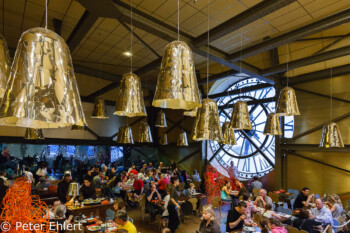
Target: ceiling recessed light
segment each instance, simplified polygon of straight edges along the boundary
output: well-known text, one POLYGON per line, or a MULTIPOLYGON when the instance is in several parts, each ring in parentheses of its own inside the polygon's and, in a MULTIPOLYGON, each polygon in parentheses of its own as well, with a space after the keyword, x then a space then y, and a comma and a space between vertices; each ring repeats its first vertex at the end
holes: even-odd
POLYGON ((129 57, 133 56, 132 55, 132 53, 128 51, 123 52, 123 55, 129 57))

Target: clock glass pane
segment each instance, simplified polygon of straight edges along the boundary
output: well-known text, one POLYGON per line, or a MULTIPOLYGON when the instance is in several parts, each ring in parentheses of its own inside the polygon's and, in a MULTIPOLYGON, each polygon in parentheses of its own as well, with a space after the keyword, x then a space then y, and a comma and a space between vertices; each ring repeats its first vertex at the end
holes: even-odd
MULTIPOLYGON (((215 166, 221 173, 227 175, 227 169, 232 161, 237 168, 239 179, 249 179, 256 175, 261 176, 265 175, 274 169, 275 157, 275 141, 274 136, 264 135, 263 132, 268 114, 275 111, 275 103, 273 99, 276 95, 274 87, 261 86, 266 82, 253 78, 246 78, 235 83, 226 90, 229 91, 243 88, 247 91, 247 87, 251 87, 260 84, 261 88, 257 89, 255 88, 250 91, 218 98, 217 102, 219 109, 219 115, 221 124, 231 119, 232 111, 232 105, 239 100, 248 102, 248 108, 252 125, 252 130, 236 130, 235 134, 237 145, 222 145, 213 140, 208 143, 208 159, 211 158, 211 164, 215 166)), ((294 121, 293 116, 285 117, 284 135, 287 139, 293 137, 294 121)))

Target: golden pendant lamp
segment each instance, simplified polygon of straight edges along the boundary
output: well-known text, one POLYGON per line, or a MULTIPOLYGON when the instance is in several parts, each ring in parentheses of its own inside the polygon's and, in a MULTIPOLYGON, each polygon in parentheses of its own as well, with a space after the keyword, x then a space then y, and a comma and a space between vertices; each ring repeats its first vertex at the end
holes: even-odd
POLYGON ((294 89, 290 87, 286 87, 281 90, 278 102, 277 109, 276 113, 282 116, 300 115, 299 109, 298 107, 296 95, 294 89))
POLYGON ((10 68, 10 58, 7 43, 5 39, 1 34, 0 37, 0 103, 5 93, 6 87, 6 86, 8 79, 10 68))
POLYGON ((124 74, 122 78, 116 103, 116 106, 114 114, 116 115, 130 117, 143 116, 147 116, 144 101, 140 78, 136 74, 132 73, 124 74))
POLYGON ((143 122, 140 127, 140 135, 138 141, 138 142, 143 143, 152 143, 153 141, 150 127, 147 123, 143 122))
POLYGON ((71 130, 76 131, 80 131, 85 130, 85 126, 83 126, 73 125, 71 128, 71 130))
POLYGON ((107 119, 110 117, 106 116, 105 102, 103 98, 104 97, 98 96, 100 97, 96 97, 95 100, 93 111, 91 117, 91 118, 100 119, 107 119))
POLYGON ((222 142, 223 140, 222 130, 220 126, 219 118, 218 109, 216 102, 211 99, 207 98, 202 101, 202 106, 198 111, 193 128, 192 137, 193 141, 212 140, 219 142, 222 142))
POLYGON ((122 144, 134 144, 133 136, 131 127, 127 126, 123 126, 121 127, 120 127, 118 132, 116 142, 122 144))
POLYGON ((161 65, 159 76, 158 76, 156 89, 152 105, 155 107, 175 109, 179 109, 190 110, 196 107, 201 107, 200 100, 199 91, 193 59, 192 52, 188 45, 184 42, 180 41, 174 41, 166 46, 161 65))
POLYGON ((161 136, 159 140, 159 144, 162 145, 168 145, 168 143, 167 134, 161 134, 161 136))
POLYGON ((161 109, 158 113, 156 121, 155 127, 167 127, 167 123, 165 114, 161 109))
POLYGON ((234 129, 232 128, 230 128, 230 122, 224 122, 222 128, 223 136, 223 140, 222 144, 227 145, 236 145, 235 134, 234 129))
POLYGON ((11 67, 5 93, 0 109, 0 125, 9 126, 15 126, 33 128, 55 128, 71 126, 75 124, 83 126, 86 122, 76 81, 69 49, 64 40, 59 35, 52 31, 44 28, 32 28, 22 34, 17 47, 13 63, 11 67))
POLYGON ((43 132, 42 134, 42 129, 36 129, 30 128, 26 128, 24 139, 31 140, 44 139, 43 132))
POLYGON ((183 131, 183 132, 179 134, 178 140, 177 142, 177 146, 188 146, 187 133, 183 131))
POLYGON ((240 130, 244 129, 246 130, 250 130, 253 128, 252 127, 249 115, 248 107, 246 102, 244 101, 238 101, 234 104, 232 116, 230 123, 230 127, 236 130, 240 130))
POLYGON ((199 108, 197 107, 189 111, 185 111, 184 114, 185 116, 192 117, 196 117, 197 113, 199 108))
POLYGON ((338 124, 334 122, 329 122, 325 124, 322 131, 322 135, 320 143, 320 147, 326 148, 343 147, 344 147, 344 145, 340 132, 338 124))
POLYGON ((268 116, 265 126, 263 134, 264 133, 266 135, 282 135, 282 134, 280 126, 279 115, 275 113, 270 113, 268 116))

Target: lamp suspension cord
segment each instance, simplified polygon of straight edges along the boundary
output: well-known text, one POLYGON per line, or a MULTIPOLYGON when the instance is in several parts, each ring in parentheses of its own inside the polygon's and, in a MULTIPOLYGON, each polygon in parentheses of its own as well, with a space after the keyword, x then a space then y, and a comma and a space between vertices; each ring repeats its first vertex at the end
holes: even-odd
POLYGON ((208 19, 207 24, 208 28, 207 33, 207 97, 208 99, 209 89, 209 46, 210 42, 209 39, 210 35, 209 28, 210 30, 209 24, 210 20, 209 13, 209 0, 208 1, 207 11, 208 19))
POLYGON ((47 29, 48 25, 48 5, 47 0, 45 2, 45 10, 46 8, 45 12, 45 16, 46 20, 45 25, 45 29, 47 29))
POLYGON ((331 79, 330 90, 331 88, 330 94, 330 98, 331 96, 330 101, 331 108, 330 115, 330 119, 332 122, 332 109, 333 111, 332 104, 332 67, 330 71, 331 75, 331 79))
POLYGON ((176 26, 178 26, 177 28, 178 34, 178 38, 177 39, 179 42, 180 38, 180 32, 179 27, 180 29, 179 22, 179 0, 178 0, 177 4, 178 10, 177 8, 178 12, 177 10, 177 17, 178 15, 177 19, 178 23, 177 21, 178 25, 176 26))
MULTIPOLYGON (((241 34, 240 49, 240 61, 239 76, 240 74, 239 80, 239 84, 241 80, 242 66, 242 56, 243 40, 243 35, 241 34)), ((242 88, 240 88, 240 91, 239 100, 241 100, 242 89, 241 91, 242 88)))
POLYGON ((131 23, 130 21, 131 26, 130 35, 130 54, 131 52, 130 61, 130 73, 134 72, 133 71, 133 12, 132 1, 129 2, 131 2, 130 7, 131 16, 130 19, 131 23))
POLYGON ((287 79, 287 88, 289 85, 289 77, 288 73, 289 69, 289 42, 287 45, 287 64, 286 62, 287 69, 286 73, 287 79))
POLYGON ((5 23, 4 25, 5 19, 4 15, 5 13, 5 9, 4 11, 5 7, 5 0, 3 0, 3 9, 2 20, 3 18, 2 27, 3 25, 2 31, 3 37, 4 35, 5 29, 4 31, 5 23))

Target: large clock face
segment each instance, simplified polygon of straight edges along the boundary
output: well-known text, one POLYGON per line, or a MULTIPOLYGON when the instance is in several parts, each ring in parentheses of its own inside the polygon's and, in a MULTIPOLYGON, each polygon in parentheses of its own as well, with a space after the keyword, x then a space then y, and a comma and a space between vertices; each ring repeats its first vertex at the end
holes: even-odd
MULTIPOLYGON (((272 86, 267 88, 260 89, 240 94, 223 97, 217 100, 221 124, 231 119, 232 109, 224 107, 240 100, 245 100, 248 104, 248 108, 252 125, 252 130, 236 130, 235 134, 237 145, 232 146, 228 145, 222 145, 213 140, 209 142, 208 158, 213 158, 211 163, 220 171, 225 174, 232 160, 238 171, 238 177, 241 179, 249 179, 256 175, 261 176, 265 175, 273 170, 275 162, 275 141, 274 136, 263 135, 263 132, 268 114, 275 111, 275 102, 267 102, 263 100, 276 96, 275 90, 272 86)), ((228 91, 264 83, 264 82, 254 78, 249 78, 238 82, 231 86, 228 91)), ((285 129, 284 136, 290 138, 293 136, 294 122, 293 116, 285 117, 285 129)))

